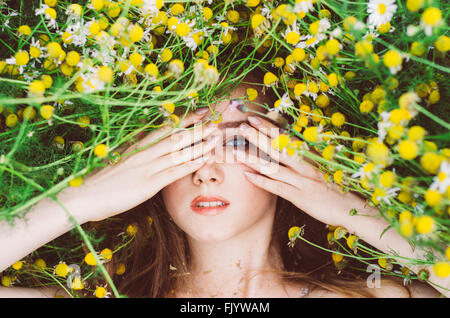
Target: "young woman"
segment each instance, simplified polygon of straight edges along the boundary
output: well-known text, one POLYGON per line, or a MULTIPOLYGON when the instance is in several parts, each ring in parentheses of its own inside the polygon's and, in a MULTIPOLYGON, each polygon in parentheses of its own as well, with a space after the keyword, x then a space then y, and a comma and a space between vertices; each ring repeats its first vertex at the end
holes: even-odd
MULTIPOLYGON (((383 279, 377 288, 369 288, 365 279, 337 274, 329 252, 324 253, 298 239, 293 246, 288 246, 288 229, 295 225, 304 226, 304 236, 319 244, 325 241, 325 225, 342 226, 368 243, 384 252, 395 252, 404 257, 415 258, 423 256, 412 250, 407 242, 392 229, 380 236, 388 224, 382 219, 363 215, 377 215, 377 209, 366 205, 363 199, 352 193, 342 193, 338 187, 325 182, 321 172, 308 161, 276 151, 270 146, 270 140, 280 133, 279 127, 263 116, 266 110, 261 105, 272 104, 256 85, 240 83, 225 98, 210 106, 223 115, 219 124, 208 123, 209 109, 201 109, 182 120, 178 129, 164 127, 149 134, 122 153, 121 161, 90 175, 81 187, 64 189, 57 197, 80 225, 89 222, 100 230, 111 231, 123 228, 123 224, 136 224, 138 229, 131 248, 124 248, 106 264, 120 293, 133 297, 402 297, 434 297, 447 291, 437 288, 438 292, 426 284, 416 283, 405 289, 398 281, 383 279), (258 99, 246 105, 249 111, 242 112, 235 101, 244 98, 247 87, 259 90, 258 99), (119 262, 126 264, 126 274, 116 275, 114 268, 119 262), (359 214, 351 217, 349 212, 353 207, 359 214)), ((26 223, 20 220, 12 227, 5 223, 0 224, 0 271, 73 228, 73 223, 63 208, 51 199, 45 199, 38 203, 27 215, 26 223)), ((13 287, 0 289, 0 297, 54 297, 56 289, 30 289, 13 287)), ((430 270, 430 282, 449 287, 448 281, 438 280, 430 270)))

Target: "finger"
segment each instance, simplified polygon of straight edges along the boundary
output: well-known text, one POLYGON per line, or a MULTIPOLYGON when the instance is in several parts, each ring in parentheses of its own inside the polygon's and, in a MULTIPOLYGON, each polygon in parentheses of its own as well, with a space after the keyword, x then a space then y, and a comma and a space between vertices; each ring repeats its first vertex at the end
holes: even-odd
MULTIPOLYGON (((257 128, 255 129, 260 129, 260 127, 265 127, 268 132, 268 136, 272 139, 277 138, 280 134, 280 128, 268 120, 264 118, 257 116, 249 116, 248 120, 252 127, 257 128)), ((304 161, 311 165, 317 167, 316 162, 306 157, 299 155, 291 156, 286 152, 282 152, 282 156, 288 161, 292 163, 294 167, 297 166, 300 168, 304 168, 304 161), (292 162, 291 158, 295 159, 292 162)), ((299 147, 295 144, 300 142, 300 146, 303 142, 301 139, 295 136, 289 136, 291 141, 288 145, 288 147, 292 147, 293 150, 295 150, 299 147)), ((308 150, 316 154, 318 153, 313 149, 308 150)), ((305 166, 308 167, 308 165, 305 166)))
POLYGON ((307 180, 304 177, 304 182, 300 182, 302 177, 290 168, 286 167, 274 162, 270 162, 261 158, 245 152, 241 150, 233 149, 233 153, 238 161, 255 170, 261 174, 265 175, 273 179, 275 179, 291 185, 292 187, 300 188, 304 187, 307 180))
POLYGON ((193 160, 175 166, 171 166, 155 174, 151 175, 151 178, 148 178, 152 186, 157 182, 158 187, 158 191, 168 185, 187 175, 193 173, 202 167, 207 161, 199 160, 197 161, 193 160))
POLYGON ((188 127, 194 124, 200 125, 202 123, 202 119, 206 117, 209 112, 209 108, 202 108, 202 112, 196 111, 198 112, 189 113, 185 118, 181 118, 176 128, 168 124, 148 134, 143 138, 133 145, 126 150, 122 155, 124 157, 147 145, 151 145, 170 135, 184 130, 184 128, 188 127))
POLYGON ((209 157, 208 153, 214 148, 221 139, 220 135, 214 137, 201 143, 161 157, 153 161, 149 166, 148 170, 150 175, 152 175, 168 168, 172 166, 184 163, 189 161, 198 159, 201 160, 207 160, 209 157))
POLYGON ((220 131, 217 127, 208 127, 196 126, 193 130, 189 130, 174 134, 168 137, 156 144, 152 147, 153 157, 155 158, 167 154, 172 153, 181 149, 188 147, 201 141, 208 138, 212 133, 220 131))
POLYGON ((275 149, 271 146, 271 140, 267 136, 267 135, 258 130, 255 129, 247 124, 244 123, 239 126, 239 132, 244 138, 248 140, 250 144, 256 147, 256 149, 250 148, 249 147, 249 151, 255 151, 257 156, 261 155, 265 157, 269 156, 273 160, 279 162, 280 158, 280 152, 275 149))
POLYGON ((267 177, 260 174, 248 172, 246 170, 245 174, 247 179, 253 184, 269 192, 279 196, 291 202, 295 202, 295 198, 299 196, 299 190, 295 187, 281 181, 271 179, 267 177))
POLYGON ((139 165, 153 160, 169 153, 174 152, 189 146, 198 142, 206 138, 214 132, 219 130, 218 128, 213 126, 211 127, 205 127, 198 125, 193 128, 195 129, 180 132, 169 136, 152 145, 147 145, 140 149, 135 149, 135 152, 139 151, 139 153, 134 154, 133 164, 139 165))
MULTIPOLYGON (((248 120, 251 126, 260 131, 268 136, 271 140, 279 137, 280 133, 280 127, 279 127, 267 120, 261 117, 257 116, 248 116, 248 120)), ((292 161, 293 157, 288 155, 286 152, 280 152, 284 160, 285 161, 295 165, 299 160, 293 160, 292 161)), ((294 141, 301 141, 300 139, 294 136, 289 136, 291 143, 294 141)))
POLYGON ((186 130, 188 126, 189 127, 193 125, 197 126, 201 125, 203 126, 206 122, 202 121, 208 116, 206 115, 210 113, 210 108, 201 108, 194 112, 192 112, 188 113, 185 117, 181 117, 178 123, 174 128, 174 133, 178 133, 178 132, 186 130))
MULTIPOLYGON (((253 141, 257 135, 261 143, 256 144, 259 148, 269 146, 276 152, 276 156, 280 162, 290 167, 295 171, 302 174, 303 176, 317 180, 322 179, 322 174, 312 163, 308 162, 302 157, 295 155, 291 156, 285 151, 280 152, 272 147, 272 140, 280 136, 280 131, 279 127, 260 117, 253 116, 249 116, 248 119, 251 126, 241 130, 250 137, 253 141), (259 134, 255 134, 255 130, 259 132, 259 134)), ((302 141, 296 137, 289 137, 291 141, 287 146, 296 149, 296 145, 292 146, 292 141, 302 141)), ((274 153, 272 151, 269 155, 274 153)))

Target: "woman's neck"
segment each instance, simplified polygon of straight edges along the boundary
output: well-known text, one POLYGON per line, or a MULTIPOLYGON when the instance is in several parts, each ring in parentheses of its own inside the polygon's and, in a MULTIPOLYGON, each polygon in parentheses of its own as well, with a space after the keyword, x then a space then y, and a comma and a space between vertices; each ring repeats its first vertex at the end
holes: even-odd
POLYGON ((219 242, 202 242, 189 238, 189 242, 191 257, 191 270, 185 285, 177 294, 181 297, 268 297, 267 293, 274 289, 275 285, 279 286, 281 281, 276 272, 282 270, 281 260, 278 251, 271 243, 273 220, 273 214, 269 212, 266 216, 248 230, 227 240, 219 242))

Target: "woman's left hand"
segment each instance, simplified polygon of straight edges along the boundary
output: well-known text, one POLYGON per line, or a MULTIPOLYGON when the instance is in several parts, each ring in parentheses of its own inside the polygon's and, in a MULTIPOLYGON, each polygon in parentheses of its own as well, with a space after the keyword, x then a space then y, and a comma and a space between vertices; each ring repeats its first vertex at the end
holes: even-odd
MULTIPOLYGON (((247 179, 255 185, 279 196, 289 201, 297 207, 323 223, 336 226, 340 225, 345 227, 348 222, 349 213, 352 208, 352 204, 359 200, 361 205, 362 199, 351 192, 343 193, 335 183, 327 183, 322 172, 311 163, 296 154, 290 156, 285 152, 281 152, 271 147, 271 140, 279 136, 279 127, 260 117, 251 117, 260 120, 259 124, 251 123, 251 125, 242 124, 240 128, 241 134, 260 151, 270 156, 270 162, 251 152, 247 153, 242 150, 234 149, 233 151, 237 160, 259 173, 246 173, 247 179)), ((300 140, 295 137, 290 140, 300 140)))

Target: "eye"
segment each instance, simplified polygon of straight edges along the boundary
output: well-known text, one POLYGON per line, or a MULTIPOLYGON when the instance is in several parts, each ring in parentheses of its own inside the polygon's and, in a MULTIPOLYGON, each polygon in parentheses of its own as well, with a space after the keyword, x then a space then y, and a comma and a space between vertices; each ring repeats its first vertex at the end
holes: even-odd
POLYGON ((236 135, 232 137, 227 141, 226 140, 225 145, 231 145, 232 142, 234 147, 244 147, 244 148, 248 145, 249 145, 248 141, 242 136, 240 136, 236 135))

